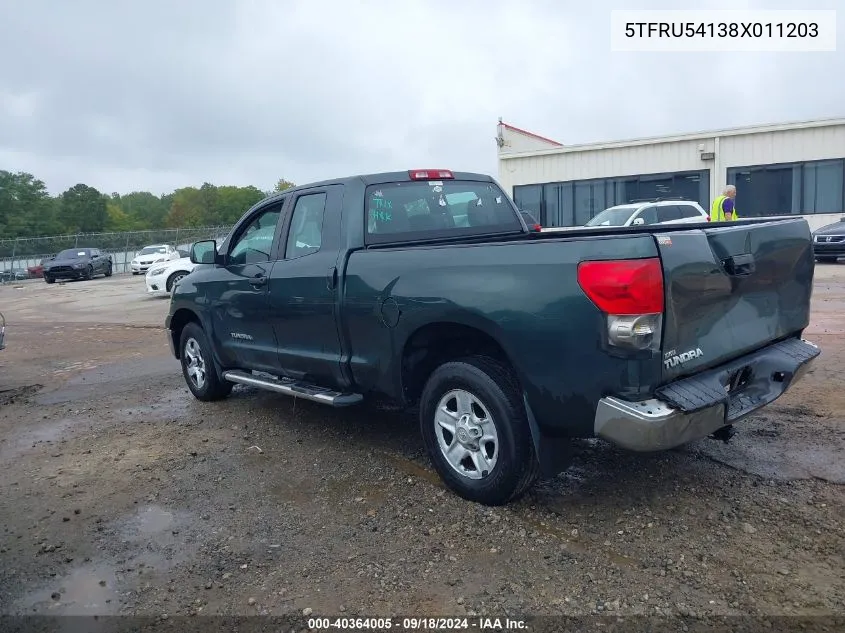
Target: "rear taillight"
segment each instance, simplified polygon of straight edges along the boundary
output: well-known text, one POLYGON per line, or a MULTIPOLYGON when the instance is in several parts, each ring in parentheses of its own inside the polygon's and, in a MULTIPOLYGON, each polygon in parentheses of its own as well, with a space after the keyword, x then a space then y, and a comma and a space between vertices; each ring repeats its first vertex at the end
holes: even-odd
POLYGON ((659 258, 630 260, 587 261, 579 263, 577 275, 579 285, 590 299, 607 317, 608 342, 613 346, 637 349, 659 349, 664 305, 664 292, 662 267, 659 258))

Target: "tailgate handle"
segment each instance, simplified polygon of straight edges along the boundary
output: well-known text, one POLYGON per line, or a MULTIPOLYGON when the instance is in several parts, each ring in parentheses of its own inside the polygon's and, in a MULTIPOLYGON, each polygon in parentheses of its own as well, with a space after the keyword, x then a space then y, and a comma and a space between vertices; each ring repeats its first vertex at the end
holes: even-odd
POLYGON ((754 257, 751 253, 730 256, 722 262, 725 269, 728 274, 738 276, 752 274, 756 269, 754 257))

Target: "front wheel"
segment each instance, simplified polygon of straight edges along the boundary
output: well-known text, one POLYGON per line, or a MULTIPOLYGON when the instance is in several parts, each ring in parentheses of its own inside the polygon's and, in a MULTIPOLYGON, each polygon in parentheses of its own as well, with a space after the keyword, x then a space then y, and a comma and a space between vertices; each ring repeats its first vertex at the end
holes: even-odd
POLYGON ((177 271, 168 278, 166 282, 166 291, 171 294, 175 285, 175 284, 187 275, 187 273, 183 271, 177 271))
POLYGON ((85 273, 84 278, 87 280, 92 280, 94 276, 94 271, 93 266, 89 265, 86 270, 85 273))
POLYGON ((488 505, 501 505, 520 498, 539 477, 539 463, 535 455, 527 419, 517 382, 511 369, 499 361, 485 357, 474 356, 443 364, 432 373, 422 393, 420 405, 420 422, 423 439, 434 466, 446 485, 462 498, 488 505))
POLYGON ((106 277, 111 277, 113 273, 113 267, 111 263, 109 263, 106 269, 105 274, 106 277))
POLYGON ((192 394, 201 401, 213 401, 222 399, 229 395, 234 385, 230 382, 222 379, 218 376, 212 359, 210 347, 203 329, 196 323, 187 323, 182 332, 180 339, 180 360, 184 378, 192 394))
POLYGON ((835 263, 838 261, 838 257, 816 257, 816 261, 822 263, 835 263))
POLYGON ((52 284, 56 281, 55 280, 54 278, 49 276, 50 275, 43 275, 44 281, 48 284, 52 284))

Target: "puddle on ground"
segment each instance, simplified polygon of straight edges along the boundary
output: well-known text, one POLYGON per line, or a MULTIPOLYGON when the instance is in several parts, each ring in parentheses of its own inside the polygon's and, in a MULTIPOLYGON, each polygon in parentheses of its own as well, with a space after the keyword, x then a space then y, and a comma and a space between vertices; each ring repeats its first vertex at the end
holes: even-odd
POLYGON ((171 418, 186 413, 195 400, 185 389, 179 388, 171 390, 156 398, 154 404, 134 407, 121 408, 116 411, 116 414, 125 416, 140 417, 147 419, 171 418))
POLYGON ((36 396, 36 403, 43 405, 51 405, 88 399, 125 391, 128 384, 134 387, 140 377, 161 376, 172 375, 181 379, 180 365, 171 355, 99 365, 95 368, 81 372, 69 380, 61 388, 36 396))
POLYGON ((163 551, 169 555, 175 546, 183 544, 185 539, 183 532, 189 531, 190 526, 198 524, 196 520, 190 513, 177 510, 172 510, 156 505, 150 505, 140 509, 137 513, 122 521, 116 526, 121 539, 138 544, 145 544, 150 551, 163 551))
POLYGON ((174 514, 158 506, 151 506, 142 511, 137 520, 137 526, 140 533, 143 534, 152 535, 164 531, 174 524, 174 514))
POLYGON ((120 605, 117 587, 118 577, 110 566, 100 564, 76 568, 64 577, 54 579, 50 584, 21 598, 18 602, 18 614, 36 613, 44 615, 113 615, 118 613, 120 605))
POLYGON ((700 454, 737 470, 768 479, 779 481, 787 481, 807 479, 819 479, 836 484, 845 484, 845 462, 840 458, 845 452, 845 439, 828 438, 823 442, 811 445, 798 443, 795 438, 771 433, 772 434, 758 433, 748 433, 746 438, 735 437, 728 444, 710 441, 706 443, 702 442, 690 447, 691 452, 700 454))
POLYGON ((15 458, 43 443, 52 443, 60 441, 65 431, 73 427, 86 423, 91 424, 91 419, 84 417, 70 417, 31 426, 21 425, 21 432, 5 437, 0 446, 0 461, 15 458))

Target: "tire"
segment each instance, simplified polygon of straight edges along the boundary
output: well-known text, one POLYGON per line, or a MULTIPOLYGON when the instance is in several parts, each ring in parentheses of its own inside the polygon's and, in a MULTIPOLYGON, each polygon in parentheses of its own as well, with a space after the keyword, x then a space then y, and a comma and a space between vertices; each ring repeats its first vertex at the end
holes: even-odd
POLYGON ((816 257, 816 261, 822 263, 837 263, 838 259, 837 257, 816 257))
POLYGON ((183 278, 189 273, 185 271, 176 271, 169 276, 166 282, 166 292, 171 293, 176 282, 183 278))
POLYGON ((218 377, 212 357, 208 340, 202 328, 195 321, 186 325, 182 331, 180 338, 180 361, 184 378, 189 389, 198 400, 209 402, 223 399, 229 395, 235 385, 218 377), (200 369, 201 381, 196 372, 191 372, 192 368, 200 369))
POLYGON ((94 276, 94 271, 93 266, 89 265, 86 270, 84 277, 85 280, 92 280, 94 276))
POLYGON ((113 273, 113 267, 111 263, 109 263, 105 273, 105 277, 111 277, 113 273))
POLYGON ((53 284, 55 281, 55 279, 47 275, 43 275, 44 281, 48 284, 53 284))
POLYGON ((527 418, 517 382, 511 369, 501 362, 487 357, 473 356, 442 364, 430 376, 421 395, 420 408, 420 425, 422 437, 434 467, 448 488, 464 499, 490 506, 502 505, 521 498, 539 478, 540 466, 535 454, 527 418), (435 419, 441 405, 452 412, 445 421, 456 420, 455 433, 446 432, 435 419), (447 444, 467 453, 461 464, 454 466, 445 454, 447 444), (471 409, 475 419, 488 419, 489 423, 473 424, 471 417, 463 428, 456 416, 471 409), (491 442, 473 442, 472 433, 479 433, 482 440, 491 436, 491 426, 495 431, 495 450, 491 450, 491 442), (483 449, 487 459, 486 465, 493 461, 492 470, 485 475, 482 469, 485 463, 475 460, 483 449), (458 441, 459 435, 469 439, 469 444, 482 450, 466 452, 466 445, 458 441), (469 394, 472 407, 458 405, 458 397, 467 398, 463 394, 469 394))
POLYGON ((133 271, 132 270, 132 275, 134 276, 140 274, 139 272, 133 271))

